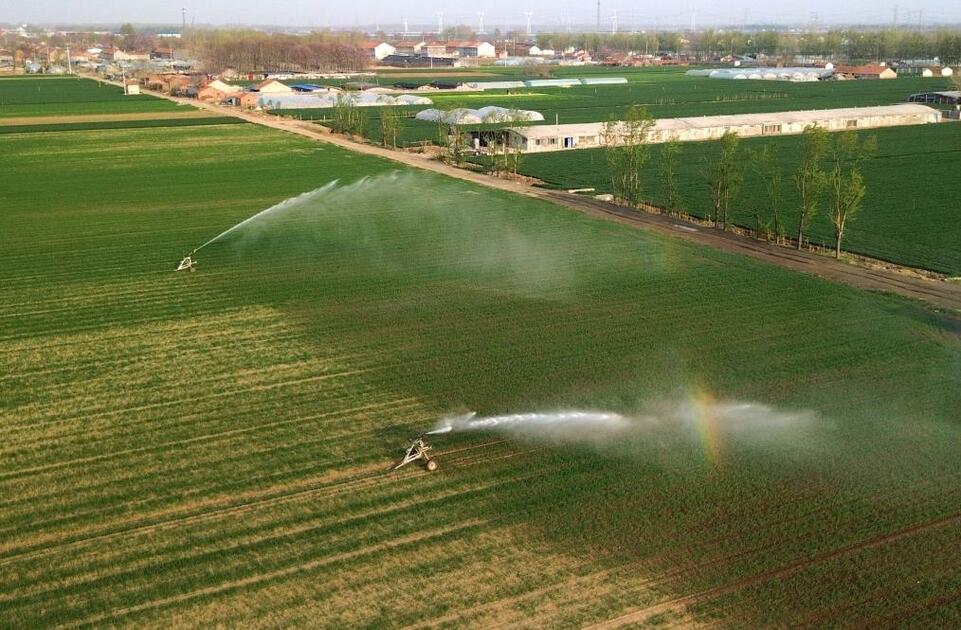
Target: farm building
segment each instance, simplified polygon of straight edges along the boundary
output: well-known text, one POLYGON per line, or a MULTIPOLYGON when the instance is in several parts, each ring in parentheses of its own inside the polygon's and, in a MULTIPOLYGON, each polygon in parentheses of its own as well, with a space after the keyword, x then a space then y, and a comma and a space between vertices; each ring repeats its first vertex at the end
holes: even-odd
POLYGON ((928 92, 915 94, 909 97, 909 102, 916 103, 951 105, 957 107, 961 106, 961 91, 941 91, 937 92, 928 92))
POLYGON ((835 77, 845 79, 897 79, 897 74, 892 68, 876 64, 868 64, 870 65, 858 66, 839 65, 834 68, 834 73, 835 77))
POLYGON ((268 79, 255 86, 254 90, 262 94, 291 93, 294 89, 279 81, 272 79, 268 79))
POLYGON ((390 55, 394 54, 396 50, 395 47, 386 42, 372 41, 362 42, 360 46, 371 59, 381 60, 390 55))
POLYGON ((300 93, 304 93, 323 92, 329 90, 325 86, 313 84, 300 83, 302 84, 294 84, 290 85, 291 90, 300 93))
MULTIPOLYGON (((684 142, 717 139, 730 130, 743 137, 801 134, 805 128, 816 125, 830 131, 924 124, 940 122, 941 114, 936 110, 920 104, 901 104, 901 105, 807 111, 663 119, 657 120, 649 136, 649 141, 657 143, 675 140, 684 142)), ((539 152, 604 146, 607 123, 584 123, 560 125, 538 125, 508 129, 508 144, 524 152, 539 152)), ((615 139, 619 134, 615 129, 615 139)))
POLYGON ((921 70, 921 75, 923 78, 950 77, 954 75, 952 68, 948 67, 926 67, 921 70))
POLYGON ((453 42, 447 45, 447 51, 461 57, 494 58, 496 55, 494 46, 488 42, 470 41, 464 41, 460 42, 453 42))
POLYGON ((420 54, 426 54, 427 57, 443 57, 448 55, 448 45, 443 42, 430 42, 421 47, 421 49, 417 52, 420 54))
POLYGON ((226 100, 231 96, 236 95, 242 90, 237 86, 231 85, 219 80, 215 80, 200 88, 197 94, 197 98, 203 102, 221 103, 226 100))
POLYGON ((421 68, 450 67, 454 65, 456 59, 452 57, 435 57, 416 54, 397 53, 386 56, 381 62, 381 65, 393 67, 410 68, 414 67, 421 68))
POLYGON ((393 45, 395 49, 394 54, 405 55, 415 55, 421 53, 422 49, 427 45, 425 41, 421 40, 403 40, 394 43, 393 45))

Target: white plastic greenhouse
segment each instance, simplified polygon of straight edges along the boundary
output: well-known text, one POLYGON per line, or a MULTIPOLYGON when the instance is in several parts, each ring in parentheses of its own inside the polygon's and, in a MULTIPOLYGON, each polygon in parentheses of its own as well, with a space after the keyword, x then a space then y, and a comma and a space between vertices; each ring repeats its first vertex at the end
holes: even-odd
POLYGON ((707 77, 717 79, 740 80, 775 80, 801 82, 814 81, 829 78, 833 75, 833 70, 825 68, 805 67, 770 68, 760 67, 748 70, 738 68, 728 69, 718 69, 690 70, 686 72, 686 76, 707 77))
POLYGON ((330 108, 335 106, 340 102, 349 103, 358 107, 368 107, 406 105, 431 105, 432 101, 428 98, 411 95, 400 95, 395 97, 390 95, 366 92, 354 94, 333 94, 329 93, 319 94, 290 94, 286 93, 263 95, 258 100, 258 107, 265 109, 291 109, 330 108))
POLYGON ((543 115, 536 111, 511 109, 495 106, 489 106, 478 109, 472 109, 462 108, 446 111, 435 109, 424 109, 414 117, 419 120, 433 122, 441 122, 456 125, 529 121, 544 121, 543 115))

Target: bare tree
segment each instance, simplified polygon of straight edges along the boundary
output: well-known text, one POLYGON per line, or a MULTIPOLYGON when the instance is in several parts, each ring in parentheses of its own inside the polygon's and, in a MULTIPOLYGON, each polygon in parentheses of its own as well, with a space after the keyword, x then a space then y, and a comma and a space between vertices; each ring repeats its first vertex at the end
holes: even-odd
POLYGON ((743 180, 743 174, 738 154, 740 139, 734 131, 727 131, 720 139, 721 152, 711 172, 709 183, 710 194, 713 208, 713 222, 716 228, 720 222, 722 229, 727 230, 730 222, 730 209, 743 180))
POLYGON ((835 257, 840 258, 842 242, 847 225, 860 211, 866 190, 861 169, 862 162, 876 152, 876 138, 872 136, 860 141, 855 132, 845 132, 838 135, 834 144, 832 154, 832 168, 828 175, 831 195, 831 221, 834 228, 835 242, 835 257))
POLYGON ((641 171, 649 157, 649 134, 655 122, 644 107, 631 106, 624 121, 611 120, 605 125, 603 136, 614 195, 634 207, 640 206, 642 193, 641 186, 641 171))
POLYGON ((681 149, 680 143, 672 138, 662 146, 660 168, 660 173, 665 189, 665 208, 668 214, 674 216, 679 215, 682 211, 682 202, 679 189, 678 178, 679 161, 681 149))
POLYGON ((825 157, 828 142, 827 131, 815 125, 806 128, 803 133, 801 156, 801 163, 794 177, 794 181, 798 191, 800 204, 799 208, 797 228, 797 250, 802 249, 804 232, 812 218, 817 214, 821 196, 825 186, 826 178, 822 163, 825 157))

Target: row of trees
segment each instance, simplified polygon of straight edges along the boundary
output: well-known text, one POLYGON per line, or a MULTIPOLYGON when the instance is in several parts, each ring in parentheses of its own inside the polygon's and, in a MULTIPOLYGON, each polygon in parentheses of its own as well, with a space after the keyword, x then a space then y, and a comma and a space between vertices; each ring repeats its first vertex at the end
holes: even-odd
POLYGON ((536 37, 540 46, 564 49, 570 46, 578 49, 647 52, 665 51, 690 54, 702 57, 715 57, 730 54, 763 54, 788 58, 799 55, 808 55, 853 60, 924 59, 938 57, 945 63, 961 63, 961 31, 944 29, 932 31, 889 28, 872 30, 838 29, 827 31, 794 32, 774 31, 747 32, 735 30, 707 30, 682 35, 676 32, 660 31, 609 34, 593 33, 541 33, 536 37))
MULTIPOLYGON (((803 131, 799 165, 790 179, 799 195, 794 236, 796 247, 802 249, 810 223, 825 205, 828 209, 830 221, 833 227, 835 255, 839 258, 848 226, 861 209, 866 190, 862 167, 865 160, 876 152, 875 137, 860 138, 853 130, 829 135, 823 128, 812 126, 803 131)), ((728 230, 733 224, 733 210, 745 178, 745 164, 750 164, 761 186, 762 193, 749 202, 758 238, 770 239, 782 244, 786 241, 786 227, 783 217, 785 178, 777 144, 770 142, 761 149, 743 154, 738 134, 728 131, 719 141, 719 155, 703 164, 710 197, 709 220, 719 229, 728 230)), ((643 107, 634 106, 623 122, 612 121, 606 125, 604 135, 607 160, 613 194, 628 206, 641 207, 644 194, 641 173, 650 156, 649 133, 655 122, 643 107)), ((672 140, 662 146, 658 173, 663 189, 663 211, 674 216, 683 214, 680 175, 680 143, 672 140)))
POLYGON ((250 30, 215 30, 211 31, 192 31, 189 40, 190 47, 207 68, 214 70, 232 68, 240 72, 284 71, 351 71, 362 70, 367 66, 368 58, 352 36, 341 36, 323 32, 303 35, 273 34, 250 30))

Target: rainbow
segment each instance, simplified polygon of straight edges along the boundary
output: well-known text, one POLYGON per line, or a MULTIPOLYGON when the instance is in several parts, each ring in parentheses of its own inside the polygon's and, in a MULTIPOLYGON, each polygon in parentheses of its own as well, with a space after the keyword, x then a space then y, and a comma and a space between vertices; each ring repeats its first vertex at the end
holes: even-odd
POLYGON ((716 399, 709 393, 700 388, 694 388, 691 397, 694 427, 706 461, 712 468, 721 464, 725 450, 723 436, 716 413, 716 399))

